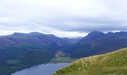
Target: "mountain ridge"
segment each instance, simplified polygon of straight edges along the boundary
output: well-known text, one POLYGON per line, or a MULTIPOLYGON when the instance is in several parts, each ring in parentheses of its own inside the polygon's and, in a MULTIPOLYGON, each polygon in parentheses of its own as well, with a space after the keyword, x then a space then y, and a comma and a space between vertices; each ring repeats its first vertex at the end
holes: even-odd
POLYGON ((127 32, 117 32, 115 33, 111 32, 107 33, 97 32, 98 31, 90 33, 86 36, 87 37, 82 38, 79 42, 72 47, 72 49, 75 49, 72 54, 72 57, 78 56, 81 57, 85 57, 93 55, 105 53, 116 50, 117 49, 123 48, 127 47, 127 32))

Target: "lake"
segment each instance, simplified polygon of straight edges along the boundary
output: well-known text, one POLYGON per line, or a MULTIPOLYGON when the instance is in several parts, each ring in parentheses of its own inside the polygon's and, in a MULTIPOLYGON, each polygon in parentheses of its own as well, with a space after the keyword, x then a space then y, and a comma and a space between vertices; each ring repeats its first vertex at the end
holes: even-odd
POLYGON ((26 69, 16 72, 13 74, 11 75, 52 75, 55 71, 56 73, 56 69, 57 70, 64 67, 68 65, 70 63, 58 63, 56 64, 44 64, 36 66, 26 69))

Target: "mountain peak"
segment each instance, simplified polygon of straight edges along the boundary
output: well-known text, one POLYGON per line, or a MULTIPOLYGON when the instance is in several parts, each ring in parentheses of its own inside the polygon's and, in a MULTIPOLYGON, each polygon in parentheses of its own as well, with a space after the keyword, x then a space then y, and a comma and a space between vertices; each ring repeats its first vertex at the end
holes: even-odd
POLYGON ((87 38, 95 38, 100 37, 106 35, 102 32, 98 31, 93 31, 89 33, 86 37, 87 38))
POLYGON ((105 34, 103 32, 99 31, 93 31, 88 34, 105 34))

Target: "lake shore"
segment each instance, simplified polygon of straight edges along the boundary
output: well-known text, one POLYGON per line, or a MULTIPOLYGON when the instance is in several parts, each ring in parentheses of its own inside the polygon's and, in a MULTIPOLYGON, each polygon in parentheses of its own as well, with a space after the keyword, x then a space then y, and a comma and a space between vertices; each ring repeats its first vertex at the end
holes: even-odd
POLYGON ((55 71, 66 66, 71 63, 49 63, 47 64, 43 64, 29 68, 21 70, 22 71, 17 71, 17 72, 10 74, 13 75, 37 75, 35 74, 39 75, 43 75, 42 74, 46 75, 50 75, 54 73, 55 72, 57 72, 55 71))

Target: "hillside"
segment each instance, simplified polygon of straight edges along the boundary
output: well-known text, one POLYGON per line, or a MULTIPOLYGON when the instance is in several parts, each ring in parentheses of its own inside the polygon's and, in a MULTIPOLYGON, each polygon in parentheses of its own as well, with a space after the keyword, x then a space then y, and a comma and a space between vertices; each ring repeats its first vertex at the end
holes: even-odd
POLYGON ((64 68, 57 71, 54 75, 127 75, 127 48, 123 48, 125 49, 121 49, 117 51, 105 54, 100 55, 92 56, 86 58, 82 58, 74 62, 70 65, 69 66, 64 68))

